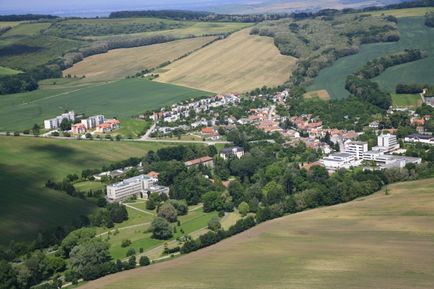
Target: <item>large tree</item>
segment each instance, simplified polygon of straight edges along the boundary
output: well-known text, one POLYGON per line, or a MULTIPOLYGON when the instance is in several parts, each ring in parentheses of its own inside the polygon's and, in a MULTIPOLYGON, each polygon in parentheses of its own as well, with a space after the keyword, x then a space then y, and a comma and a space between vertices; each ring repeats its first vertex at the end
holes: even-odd
POLYGON ((165 219, 170 222, 176 222, 177 218, 177 211, 173 205, 169 202, 166 202, 160 206, 158 210, 158 217, 164 218, 165 219))
POLYGON ((160 217, 156 217, 153 221, 151 225, 152 237, 156 239, 162 240, 166 240, 171 238, 173 236, 172 231, 170 227, 170 225, 166 220, 166 219, 160 217))

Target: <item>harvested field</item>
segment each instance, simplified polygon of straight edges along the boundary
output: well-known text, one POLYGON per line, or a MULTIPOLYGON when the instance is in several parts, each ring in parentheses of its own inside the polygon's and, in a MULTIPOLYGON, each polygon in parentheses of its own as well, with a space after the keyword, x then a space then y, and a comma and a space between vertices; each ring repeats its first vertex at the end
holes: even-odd
POLYGON ((270 86, 276 86, 282 84, 289 79, 292 70, 295 64, 296 59, 292 57, 281 55, 277 48, 274 46, 272 38, 250 35, 250 29, 245 29, 233 34, 226 39, 217 42, 196 52, 189 56, 166 67, 167 70, 161 74, 157 81, 177 84, 198 89, 220 93, 227 92, 242 92, 251 90, 265 85, 270 86))
POLYGON ((431 288, 434 283, 434 270, 432 264, 434 257, 434 179, 390 185, 388 189, 389 196, 383 192, 348 203, 330 207, 316 209, 266 222, 246 232, 207 248, 171 261, 113 275, 85 284, 81 289, 110 288, 226 288, 316 288, 320 289, 331 288, 391 288, 396 289, 419 288, 431 288))
POLYGON ((305 93, 303 97, 305 98, 303 99, 309 99, 318 98, 322 100, 330 100, 330 96, 327 90, 316 90, 318 91, 313 91, 305 93))
POLYGON ((184 55, 200 48, 216 38, 212 36, 210 37, 201 37, 174 41, 160 44, 131 48, 119 49, 111 50, 107 53, 91 56, 76 64, 72 67, 64 71, 64 75, 72 75, 81 76, 85 75, 87 80, 96 81, 119 79, 134 75, 139 72, 145 69, 150 69, 158 66, 165 62, 172 61, 184 55))

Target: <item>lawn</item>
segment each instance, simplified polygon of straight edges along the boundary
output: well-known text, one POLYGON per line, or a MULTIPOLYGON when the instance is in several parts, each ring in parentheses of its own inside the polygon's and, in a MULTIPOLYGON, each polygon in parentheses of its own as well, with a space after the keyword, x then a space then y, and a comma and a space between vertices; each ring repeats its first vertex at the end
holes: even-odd
POLYGON ((424 17, 408 17, 399 19, 398 27, 401 35, 400 41, 392 43, 382 43, 362 45, 358 54, 342 58, 338 60, 330 67, 323 69, 315 79, 313 85, 307 90, 311 91, 315 90, 326 89, 333 99, 346 98, 349 94, 345 89, 345 81, 347 76, 363 66, 369 61, 375 58, 389 54, 399 52, 409 48, 420 49, 426 52, 428 57, 420 60, 392 67, 374 79, 384 88, 390 92, 394 91, 397 84, 400 83, 410 84, 417 83, 423 83, 434 84, 433 72, 434 74, 434 29, 424 25, 424 17))
POLYGON ((133 156, 137 157, 145 155, 148 150, 156 150, 163 145, 155 143, 138 143, 59 140, 25 137, 0 137, 0 182, 2 186, 0 192, 2 199, 2 208, 0 212, 0 243, 7 243, 12 240, 31 240, 39 230, 46 229, 57 225, 68 224, 75 218, 82 214, 87 214, 95 208, 92 203, 68 196, 64 193, 47 189, 43 186, 48 179, 60 180, 68 174, 73 173, 80 174, 82 169, 91 168, 96 168, 133 156))
POLYGON ((201 37, 174 41, 158 44, 132 48, 110 50, 109 52, 88 57, 76 64, 72 67, 64 71, 64 75, 69 75, 86 76, 86 80, 103 80, 122 79, 128 76, 132 76, 141 71, 147 69, 151 69, 169 61, 173 61, 182 56, 198 49, 217 38, 212 37, 201 37))
POLYGON ((166 72, 162 72, 156 81, 168 83, 173 83, 185 86, 219 93, 236 92, 244 92, 266 85, 272 87, 282 84, 289 79, 292 69, 295 65, 296 59, 292 57, 281 55, 278 49, 274 46, 272 38, 250 35, 250 29, 245 29, 234 34, 223 40, 214 43, 188 56, 165 67, 166 72))
POLYGON ((44 119, 52 118, 66 110, 73 110, 78 113, 84 113, 88 115, 103 114, 108 118, 115 117, 126 119, 134 115, 138 115, 148 110, 152 110, 190 98, 209 95, 211 93, 169 84, 165 84, 139 79, 129 79, 111 82, 107 82, 89 85, 66 86, 61 84, 58 89, 54 88, 45 88, 31 92, 11 95, 5 95, 0 98, 0 130, 20 130, 32 127, 34 123, 42 124, 44 119))
MULTIPOLYGON (((150 223, 155 218, 152 216, 130 208, 128 208, 129 215, 131 220, 129 220, 121 224, 117 224, 118 233, 112 233, 109 235, 103 235, 102 238, 108 240, 110 244, 110 254, 115 259, 122 259, 126 257, 126 254, 129 248, 134 248, 138 254, 140 248, 142 248, 146 251, 182 236, 181 227, 187 235, 196 231, 207 227, 208 222, 212 217, 217 216, 217 212, 208 213, 204 213, 202 209, 191 211, 186 216, 179 216, 178 219, 181 223, 181 226, 172 225, 177 227, 177 231, 172 239, 166 241, 151 239, 152 234, 148 231, 150 223), (122 249, 121 242, 126 239, 130 240, 132 242, 131 246, 122 249), (142 226, 137 226, 130 228, 124 228, 138 224, 145 224, 142 226)), ((141 202, 132 205, 142 210, 145 210, 145 204, 141 202)))
POLYGON ((87 192, 91 190, 93 191, 105 189, 105 185, 103 183, 95 181, 85 181, 83 182, 75 183, 74 186, 77 191, 83 192, 87 192))
POLYGON ((10 30, 3 34, 2 37, 21 36, 34 36, 40 34, 42 30, 46 29, 52 24, 50 23, 22 23, 18 25, 16 25, 10 30))
POLYGON ((114 134, 118 134, 123 136, 124 137, 129 137, 136 138, 144 134, 151 126, 151 122, 150 120, 146 120, 134 119, 131 118, 127 119, 121 119, 121 128, 115 131, 114 134))
POLYGON ((422 104, 421 96, 418 94, 399 94, 393 93, 392 96, 392 100, 393 106, 400 107, 406 107, 415 108, 422 104))
POLYGON ((122 287, 132 289, 147 287, 156 289, 163 288, 296 288, 325 289, 382 288, 386 289, 431 288, 434 281, 434 270, 432 264, 434 257, 434 179, 396 184, 388 186, 389 196, 382 192, 347 203, 331 207, 320 208, 266 222, 248 231, 223 241, 213 246, 170 261, 113 275, 88 283, 80 288, 87 289, 105 288, 109 289, 122 287))

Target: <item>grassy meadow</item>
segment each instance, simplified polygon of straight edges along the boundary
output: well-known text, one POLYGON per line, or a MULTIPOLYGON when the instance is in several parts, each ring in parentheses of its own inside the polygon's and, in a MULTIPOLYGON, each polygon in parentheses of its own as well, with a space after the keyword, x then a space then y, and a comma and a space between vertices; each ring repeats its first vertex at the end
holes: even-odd
POLYGON ((345 81, 347 76, 363 66, 369 61, 375 58, 389 54, 399 52, 409 48, 420 49, 426 52, 428 57, 420 60, 392 67, 373 80, 382 87, 391 92, 393 92, 398 83, 410 84, 417 83, 423 83, 434 84, 434 79, 432 76, 434 64, 434 29, 428 27, 424 25, 424 17, 405 17, 399 19, 398 27, 401 39, 397 42, 389 43, 381 43, 362 45, 358 54, 342 58, 338 60, 330 67, 323 69, 315 79, 313 84, 307 90, 312 91, 326 89, 332 98, 337 99, 346 97, 350 94, 345 89, 345 81))
POLYGON ((156 109, 162 106, 169 105, 188 98, 210 95, 206 92, 169 84, 159 83, 141 79, 128 79, 116 81, 88 84, 84 84, 79 81, 60 81, 54 85, 47 82, 43 88, 32 92, 9 95, 5 95, 0 98, 0 130, 19 130, 33 127, 34 123, 42 124, 44 119, 55 117, 66 109, 89 115, 96 114, 103 114, 107 117, 117 117, 122 119, 142 113, 147 110, 156 109))
POLYGON ((400 94, 392 93, 392 100, 393 106, 400 107, 406 107, 415 108, 421 105, 422 101, 421 96, 418 94, 400 94))
POLYGON ((20 73, 20 71, 10 68, 6 67, 0 66, 0 76, 9 75, 14 75, 20 73))
POLYGON ((86 76, 86 80, 96 81, 103 80, 123 79, 127 76, 131 76, 145 69, 149 69, 157 67, 165 62, 172 61, 188 53, 200 48, 216 38, 215 37, 202 37, 173 41, 165 43, 139 47, 131 48, 110 50, 109 52, 88 57, 76 64, 72 67, 64 71, 64 75, 75 75, 79 77, 86 76))
POLYGON ((416 8, 398 9, 394 9, 382 11, 374 11, 362 14, 370 14, 374 16, 389 15, 394 16, 399 18, 404 17, 425 16, 425 14, 431 11, 434 11, 434 7, 418 7, 416 8))
POLYGON ((79 288, 88 289, 102 288, 107 289, 124 287, 129 289, 146 288, 300 288, 318 289, 382 288, 386 289, 431 288, 434 281, 434 270, 432 266, 434 255, 434 179, 395 184, 388 187, 389 195, 382 192, 344 204, 312 210, 266 222, 248 231, 223 241, 215 245, 167 262, 120 273, 89 282, 79 288))
POLYGON ((234 34, 223 40, 214 43, 188 56, 165 67, 165 72, 160 73, 160 77, 155 80, 159 82, 172 83, 185 86, 219 93, 226 92, 242 92, 251 90, 264 85, 271 86, 276 86, 282 84, 289 79, 290 73, 296 62, 295 58, 281 55, 277 48, 275 47, 271 38, 249 35, 250 29, 245 29, 234 34))
MULTIPOLYGON (((70 197, 63 193, 47 189, 43 186, 48 179, 61 180, 69 173, 78 173, 87 168, 98 168, 105 164, 135 156, 144 156, 148 150, 156 150, 163 145, 155 143, 135 143, 59 140, 25 137, 0 137, 0 182, 2 186, 0 192, 2 199, 2 208, 0 212, 0 243, 7 243, 11 240, 31 240, 39 230, 59 225, 71 223, 74 218, 82 214, 88 213, 94 209, 94 205, 90 202, 70 197)), ((91 184, 83 184, 80 189, 84 189, 91 184)))

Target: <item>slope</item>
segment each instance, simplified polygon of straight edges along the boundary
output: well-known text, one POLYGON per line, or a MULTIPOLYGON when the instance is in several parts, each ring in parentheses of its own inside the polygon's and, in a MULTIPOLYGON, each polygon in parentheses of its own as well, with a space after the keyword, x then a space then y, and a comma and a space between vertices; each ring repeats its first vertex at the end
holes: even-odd
POLYGON ((264 223, 248 231, 210 247, 168 262, 110 276, 84 285, 81 289, 98 288, 155 288, 322 288, 431 288, 434 281, 434 270, 431 265, 434 255, 434 179, 396 184, 388 187, 389 196, 383 192, 348 203, 330 207, 316 209, 264 223))
POLYGON ((250 29, 245 29, 233 34, 224 40, 215 43, 201 50, 166 67, 167 71, 161 73, 157 81, 182 85, 203 90, 221 93, 234 91, 243 92, 265 85, 270 86, 276 86, 282 84, 288 80, 295 63, 296 59, 292 57, 281 55, 276 47, 274 46, 272 38, 263 37, 250 35, 250 29))

